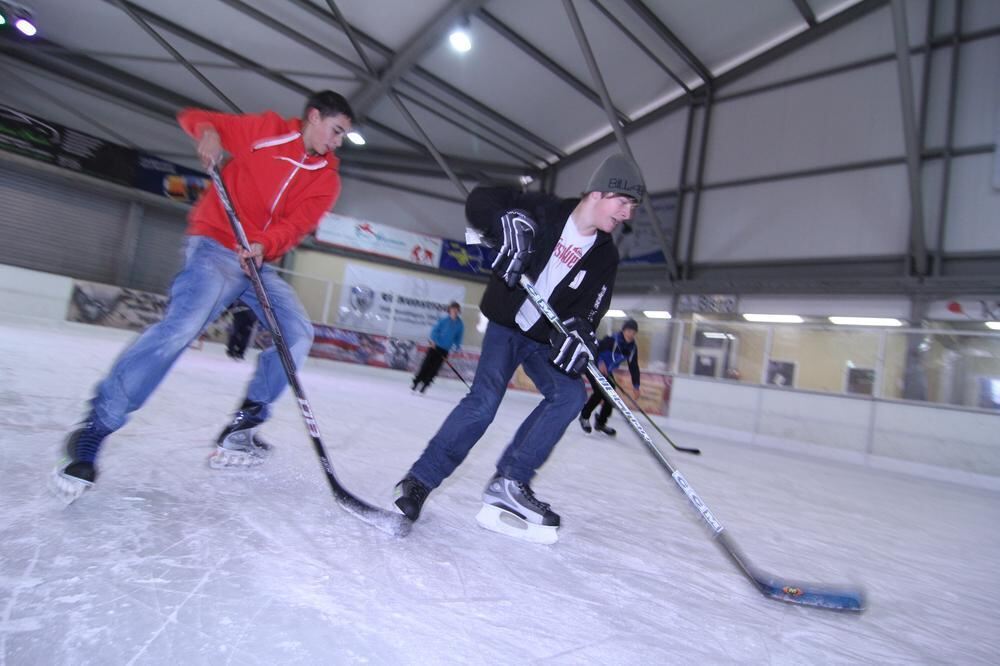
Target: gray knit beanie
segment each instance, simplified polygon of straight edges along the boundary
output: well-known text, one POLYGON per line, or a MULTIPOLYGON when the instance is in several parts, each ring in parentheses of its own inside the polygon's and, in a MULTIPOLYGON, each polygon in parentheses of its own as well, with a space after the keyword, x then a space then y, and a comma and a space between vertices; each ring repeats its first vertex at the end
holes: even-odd
POLYGON ((645 188, 638 170, 636 166, 622 154, 618 153, 610 156, 604 160, 591 177, 585 192, 608 192, 628 196, 641 201, 645 193, 645 188))

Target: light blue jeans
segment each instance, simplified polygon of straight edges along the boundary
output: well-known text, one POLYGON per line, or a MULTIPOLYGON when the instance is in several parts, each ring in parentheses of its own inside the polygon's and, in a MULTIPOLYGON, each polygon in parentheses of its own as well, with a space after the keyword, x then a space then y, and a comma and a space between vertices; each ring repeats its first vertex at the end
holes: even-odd
MULTIPOLYGON (((171 284, 169 303, 163 319, 143 332, 117 359, 107 377, 99 384, 93 401, 91 418, 108 431, 114 431, 125 425, 129 414, 143 405, 182 353, 232 302, 239 298, 251 308, 261 322, 267 321, 249 279, 242 271, 236 254, 209 237, 189 236, 186 241, 186 262, 171 284)), ((283 335, 297 367, 301 367, 312 345, 314 330, 308 316, 292 288, 281 279, 273 267, 265 264, 261 270, 262 280, 283 335)), ((247 390, 246 399, 268 405, 278 398, 288 383, 276 347, 272 346, 259 355, 257 367, 247 390)), ((266 406, 261 416, 267 418, 269 410, 266 406)))

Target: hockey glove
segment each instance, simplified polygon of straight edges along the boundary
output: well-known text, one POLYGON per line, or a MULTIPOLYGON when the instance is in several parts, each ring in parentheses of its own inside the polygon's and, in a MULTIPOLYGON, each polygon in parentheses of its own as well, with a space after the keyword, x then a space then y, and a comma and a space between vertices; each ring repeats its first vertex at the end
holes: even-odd
POLYGON ((501 217, 501 223, 503 235, 502 244, 492 265, 493 272, 504 281, 509 288, 514 288, 526 268, 533 250, 533 245, 537 227, 535 223, 524 210, 513 209, 507 212, 501 217))
POLYGON ((564 335, 559 331, 554 329, 550 335, 550 343, 553 348, 549 358, 555 366, 569 375, 576 377, 583 373, 589 361, 596 358, 598 343, 595 333, 589 322, 581 318, 573 317, 563 322, 563 326, 567 331, 568 335, 564 335))

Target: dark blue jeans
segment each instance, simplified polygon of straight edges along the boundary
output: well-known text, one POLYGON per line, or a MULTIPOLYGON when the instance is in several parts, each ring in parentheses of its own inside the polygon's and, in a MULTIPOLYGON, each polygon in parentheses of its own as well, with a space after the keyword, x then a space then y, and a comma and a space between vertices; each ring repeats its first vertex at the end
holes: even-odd
POLYGON ((578 415, 587 396, 581 380, 562 373, 549 362, 550 346, 530 339, 517 330, 490 323, 483 339, 481 356, 471 389, 450 414, 409 472, 428 488, 435 488, 456 469, 492 422, 516 368, 521 365, 545 398, 522 423, 497 463, 497 470, 504 476, 520 482, 530 482, 536 471, 545 461, 569 425, 578 415))

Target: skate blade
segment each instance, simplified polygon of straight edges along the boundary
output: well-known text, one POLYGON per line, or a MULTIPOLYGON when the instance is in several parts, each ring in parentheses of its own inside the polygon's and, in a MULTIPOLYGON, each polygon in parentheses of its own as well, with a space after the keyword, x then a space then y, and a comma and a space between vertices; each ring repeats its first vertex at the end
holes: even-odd
POLYGON ((558 539, 558 527, 538 525, 526 521, 508 511, 492 505, 484 504, 476 516, 477 523, 485 529, 533 543, 549 545, 555 543, 558 539))
POLYGON ((74 477, 63 474, 61 468, 57 468, 51 474, 49 480, 48 487, 51 493, 60 501, 67 506, 71 504, 81 497, 85 492, 93 486, 93 483, 74 477))
POLYGON ((244 470, 253 468, 261 465, 266 461, 266 457, 250 452, 236 451, 219 446, 208 458, 208 463, 210 468, 218 470, 228 469, 229 470, 244 470))

